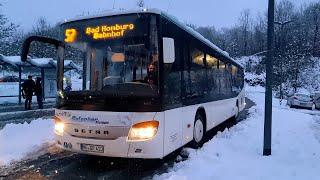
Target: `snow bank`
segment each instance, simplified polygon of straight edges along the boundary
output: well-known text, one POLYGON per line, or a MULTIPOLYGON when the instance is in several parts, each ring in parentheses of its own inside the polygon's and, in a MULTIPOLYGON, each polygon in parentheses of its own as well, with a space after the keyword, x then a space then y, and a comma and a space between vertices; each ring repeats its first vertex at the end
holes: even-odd
POLYGON ((255 86, 257 85, 261 86, 265 86, 266 77, 266 73, 262 73, 259 75, 258 75, 254 73, 246 72, 245 75, 244 80, 245 78, 245 82, 251 86, 255 86))
POLYGON ((235 60, 245 68, 245 80, 249 85, 254 86, 258 85, 263 86, 265 85, 266 74, 263 66, 262 63, 263 56, 257 56, 255 55, 251 56, 245 56, 238 58, 235 60))
MULTIPOLYGON (((16 96, 14 97, 0 97, 0 105, 5 104, 17 104, 19 99, 18 100, 19 90, 19 83, 17 82, 2 82, 4 83, 0 83, 0 96, 16 96)), ((81 88, 82 86, 82 82, 80 78, 76 79, 78 90, 80 86, 81 88)), ((44 102, 54 102, 55 100, 55 98, 46 98, 44 102)), ((37 102, 36 97, 37 96, 33 96, 32 101, 33 102, 37 102)), ((22 99, 22 102, 24 102, 24 99, 22 99)))
POLYGON ((249 110, 251 114, 248 119, 227 130, 219 133, 210 141, 205 144, 204 147, 198 150, 189 150, 190 154, 189 159, 183 162, 175 164, 173 168, 167 173, 154 176, 154 179, 173 179, 177 180, 181 179, 185 180, 192 179, 208 179, 225 180, 236 179, 250 180, 291 179, 302 179, 315 180, 319 178, 320 158, 319 124, 316 123, 313 116, 296 111, 281 107, 278 103, 274 103, 273 112, 273 129, 272 156, 266 157, 262 156, 263 139, 264 92, 263 88, 249 88, 247 92, 247 96, 254 101, 257 105, 249 110))
POLYGON ((0 132, 0 165, 7 165, 14 161, 20 160, 33 151, 37 151, 37 150, 41 149, 42 144, 54 142, 53 141, 54 136, 53 131, 53 120, 49 119, 38 119, 33 121, 29 125, 28 123, 20 124, 7 124, 0 132))

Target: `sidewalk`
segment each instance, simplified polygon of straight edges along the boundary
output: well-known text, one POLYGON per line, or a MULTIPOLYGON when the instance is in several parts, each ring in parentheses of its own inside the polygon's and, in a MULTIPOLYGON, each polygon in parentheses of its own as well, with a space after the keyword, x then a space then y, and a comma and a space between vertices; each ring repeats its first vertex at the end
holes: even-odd
POLYGON ((40 118, 45 117, 52 117, 54 114, 54 110, 55 102, 48 102, 44 103, 44 109, 38 109, 38 107, 37 103, 33 103, 32 106, 33 110, 25 110, 24 108, 24 104, 20 104, 0 105, 0 129, 2 129, 6 124, 11 123, 19 123, 32 119, 40 118))
MULTIPOLYGON (((22 104, 0 104, 0 113, 11 112, 22 111, 26 111, 24 106, 24 102, 20 103, 22 104)), ((53 108, 55 105, 55 101, 50 101, 48 102, 43 102, 44 109, 46 109, 53 108)), ((31 106, 33 111, 38 109, 38 104, 35 102, 33 102, 31 106)))

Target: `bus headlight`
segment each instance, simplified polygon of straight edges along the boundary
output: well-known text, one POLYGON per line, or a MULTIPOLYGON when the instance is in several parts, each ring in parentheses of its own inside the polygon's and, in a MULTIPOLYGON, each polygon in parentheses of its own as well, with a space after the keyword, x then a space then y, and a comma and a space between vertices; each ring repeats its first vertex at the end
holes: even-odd
POLYGON ((54 129, 56 134, 61 135, 62 135, 64 131, 64 125, 65 127, 64 123, 59 119, 60 118, 54 117, 55 124, 54 129))
POLYGON ((158 129, 159 123, 158 121, 152 120, 154 121, 149 121, 138 123, 133 125, 130 130, 128 136, 128 141, 143 141, 152 139, 156 134, 158 129))

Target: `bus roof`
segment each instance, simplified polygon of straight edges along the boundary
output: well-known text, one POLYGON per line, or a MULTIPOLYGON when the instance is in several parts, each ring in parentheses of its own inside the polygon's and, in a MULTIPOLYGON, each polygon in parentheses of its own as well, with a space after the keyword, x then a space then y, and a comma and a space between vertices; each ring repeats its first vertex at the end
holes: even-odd
POLYGON ((199 33, 190 27, 189 27, 184 23, 179 20, 175 17, 169 14, 158 9, 137 9, 133 10, 129 10, 111 11, 101 13, 94 15, 83 16, 70 19, 64 21, 63 23, 65 23, 95 18, 112 16, 130 14, 134 14, 149 13, 161 15, 181 28, 205 44, 218 52, 234 63, 243 68, 243 66, 232 58, 230 57, 228 52, 224 51, 207 39, 205 38, 199 33))

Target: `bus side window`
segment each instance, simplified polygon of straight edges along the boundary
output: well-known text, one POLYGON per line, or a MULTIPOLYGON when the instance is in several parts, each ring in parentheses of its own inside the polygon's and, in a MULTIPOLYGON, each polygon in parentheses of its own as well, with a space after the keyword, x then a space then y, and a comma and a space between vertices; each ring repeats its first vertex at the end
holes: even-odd
POLYGON ((218 61, 220 61, 216 58, 208 54, 206 55, 207 67, 208 84, 208 88, 211 99, 215 99, 217 98, 217 94, 216 91, 218 86, 217 81, 217 75, 218 61))
POLYGON ((243 89, 244 85, 244 72, 243 71, 245 70, 241 69, 239 71, 238 69, 237 76, 239 78, 237 78, 239 86, 240 86, 240 89, 243 89))
POLYGON ((197 49, 193 48, 191 51, 191 71, 190 69, 191 86, 192 96, 203 96, 207 91, 207 85, 206 72, 204 60, 205 60, 205 54, 201 51, 197 49))
POLYGON ((238 71, 239 71, 237 66, 232 65, 231 73, 232 75, 232 91, 234 96, 239 95, 237 94, 241 91, 241 87, 239 83, 240 81, 238 79, 237 74, 238 76, 238 71))
POLYGON ((219 64, 218 68, 222 70, 223 72, 226 66, 224 62, 225 61, 219 60, 219 64))
POLYGON ((231 74, 228 69, 228 64, 224 61, 220 59, 219 62, 219 69, 218 73, 219 83, 219 96, 221 96, 223 98, 228 98, 232 96, 231 93, 231 83, 230 85, 231 78, 231 74))
POLYGON ((217 74, 217 84, 218 88, 217 89, 217 93, 220 95, 217 95, 221 98, 224 98, 225 94, 225 67, 225 63, 223 61, 219 60, 219 64, 217 74))
POLYGON ((181 44, 177 39, 175 42, 175 57, 176 55, 175 62, 172 64, 164 64, 164 97, 165 101, 164 101, 166 108, 169 108, 174 107, 179 104, 180 106, 181 104, 181 87, 182 83, 181 76, 181 68, 182 70, 181 63, 181 58, 183 57, 181 51, 181 44))
POLYGON ((229 98, 233 97, 233 93, 232 86, 233 86, 232 81, 233 83, 232 78, 232 65, 230 63, 226 63, 226 72, 225 70, 226 74, 225 72, 226 78, 225 76, 226 82, 226 91, 227 95, 229 98))

